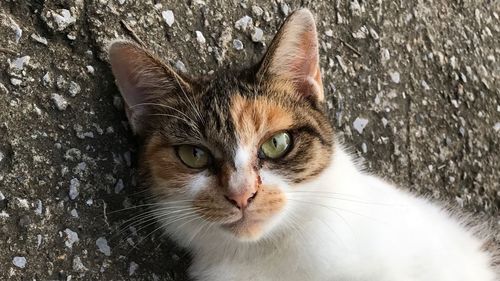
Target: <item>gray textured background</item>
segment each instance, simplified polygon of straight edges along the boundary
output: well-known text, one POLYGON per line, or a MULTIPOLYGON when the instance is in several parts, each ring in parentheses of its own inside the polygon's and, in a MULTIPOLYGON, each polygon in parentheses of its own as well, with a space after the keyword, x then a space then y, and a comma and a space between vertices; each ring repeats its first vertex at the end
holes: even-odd
POLYGON ((359 158, 363 158, 368 169, 415 192, 451 202, 468 210, 486 214, 497 220, 500 206, 500 84, 500 5, 495 1, 249 1, 219 1, 45 0, 26 1, 1 0, 0 8, 0 280, 48 279, 115 280, 184 280, 188 256, 160 236, 153 225, 136 231, 124 222, 141 211, 112 212, 140 202, 139 190, 135 187, 135 144, 127 127, 120 100, 103 52, 106 40, 128 34, 119 22, 124 19, 150 47, 178 69, 194 75, 209 74, 221 67, 244 67, 260 58, 286 14, 300 6, 309 7, 316 15, 321 45, 320 53, 329 109, 338 134, 359 158), (234 24, 247 14, 253 22, 245 29, 234 24), (175 20, 171 27, 161 14, 172 9, 175 20), (368 121, 363 131, 359 130, 358 121, 368 121), (196 30, 203 34, 205 41, 197 39, 196 30))

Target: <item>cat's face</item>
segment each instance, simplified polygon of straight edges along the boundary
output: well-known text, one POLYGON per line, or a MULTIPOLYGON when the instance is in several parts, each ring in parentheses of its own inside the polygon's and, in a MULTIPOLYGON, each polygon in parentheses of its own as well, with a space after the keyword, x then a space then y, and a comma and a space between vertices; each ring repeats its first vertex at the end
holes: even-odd
POLYGON ((110 60, 117 83, 126 102, 128 118, 134 131, 144 140, 140 165, 149 189, 158 204, 155 213, 159 222, 171 233, 182 238, 194 238, 197 234, 210 231, 226 233, 238 240, 257 240, 283 225, 289 216, 293 216, 293 204, 288 193, 318 176, 329 164, 333 148, 333 132, 323 108, 323 93, 319 68, 316 32, 312 15, 306 10, 300 10, 291 15, 280 30, 264 59, 254 68, 241 72, 220 74, 195 80, 181 76, 143 49, 129 42, 117 41, 110 48, 110 60))

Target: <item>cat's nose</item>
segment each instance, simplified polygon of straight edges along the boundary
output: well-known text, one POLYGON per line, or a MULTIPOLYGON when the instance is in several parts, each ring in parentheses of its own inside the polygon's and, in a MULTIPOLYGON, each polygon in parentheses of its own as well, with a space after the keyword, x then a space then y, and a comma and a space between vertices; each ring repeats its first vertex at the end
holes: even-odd
POLYGON ((257 194, 257 191, 253 192, 245 191, 246 192, 238 193, 231 193, 224 196, 226 200, 236 207, 241 210, 244 210, 255 198, 257 194))

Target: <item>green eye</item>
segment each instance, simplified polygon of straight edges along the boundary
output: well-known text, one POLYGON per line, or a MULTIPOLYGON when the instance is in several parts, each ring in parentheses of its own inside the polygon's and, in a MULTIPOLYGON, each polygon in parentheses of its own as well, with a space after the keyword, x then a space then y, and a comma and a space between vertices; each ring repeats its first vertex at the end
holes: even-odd
POLYGON ((261 147, 262 152, 266 158, 276 159, 281 157, 286 154, 291 147, 291 136, 285 132, 280 133, 276 134, 266 141, 261 147))
POLYGON ((177 154, 180 160, 186 165, 191 168, 201 169, 207 166, 209 161, 209 154, 205 150, 193 145, 181 145, 177 147, 177 154))

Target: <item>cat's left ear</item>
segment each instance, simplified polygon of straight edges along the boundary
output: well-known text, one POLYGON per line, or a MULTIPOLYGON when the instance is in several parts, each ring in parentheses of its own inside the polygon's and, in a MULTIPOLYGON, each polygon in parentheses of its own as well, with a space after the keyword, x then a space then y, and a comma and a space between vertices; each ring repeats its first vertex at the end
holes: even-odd
POLYGON ((116 83, 125 102, 125 109, 129 122, 134 133, 138 135, 145 133, 145 129, 149 123, 148 117, 152 113, 153 105, 158 103, 161 98, 163 103, 168 98, 175 99, 177 93, 181 92, 184 93, 190 91, 190 83, 161 61, 149 52, 136 44, 125 40, 115 40, 110 43, 108 51, 109 59, 116 83))
POLYGON ((285 80, 292 83, 296 91, 305 98, 312 98, 318 101, 324 101, 324 95, 319 62, 318 40, 314 18, 311 12, 307 9, 301 9, 292 13, 283 24, 272 42, 262 62, 259 70, 256 76, 264 75, 271 79, 285 80))

